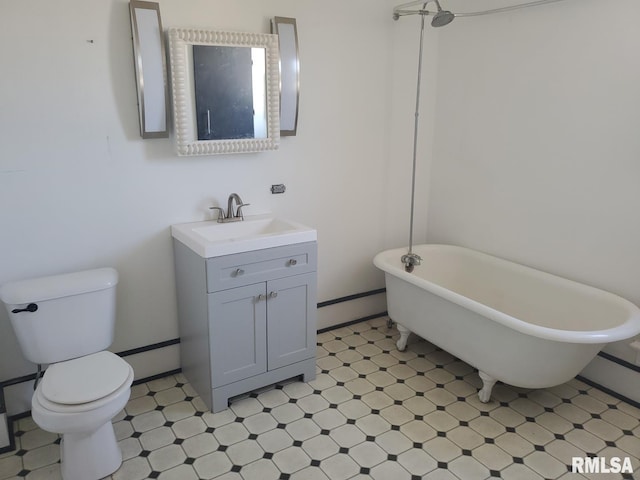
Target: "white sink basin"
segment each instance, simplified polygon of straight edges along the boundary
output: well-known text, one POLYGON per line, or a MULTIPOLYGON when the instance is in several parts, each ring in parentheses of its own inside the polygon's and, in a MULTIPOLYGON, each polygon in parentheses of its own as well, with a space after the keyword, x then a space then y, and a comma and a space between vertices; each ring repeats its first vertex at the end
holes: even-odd
POLYGON ((255 215, 251 216, 245 216, 245 220, 231 223, 219 223, 215 221, 194 222, 171 226, 172 236, 186 245, 203 258, 207 258, 298 243, 314 241, 318 238, 316 230, 292 221, 268 215, 255 215))

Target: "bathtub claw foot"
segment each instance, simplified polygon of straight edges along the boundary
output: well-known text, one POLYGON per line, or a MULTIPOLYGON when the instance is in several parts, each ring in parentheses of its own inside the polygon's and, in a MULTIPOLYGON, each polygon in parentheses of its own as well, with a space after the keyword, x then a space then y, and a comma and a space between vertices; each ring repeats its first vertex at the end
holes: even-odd
POLYGON ((490 400, 492 390, 497 380, 482 372, 480 370, 479 375, 483 383, 482 389, 478 392, 479 400, 483 403, 488 403, 490 400))
POLYGON ((410 330, 398 323, 395 324, 400 334, 400 337, 396 344, 398 350, 402 352, 406 350, 408 339, 411 332, 410 330))

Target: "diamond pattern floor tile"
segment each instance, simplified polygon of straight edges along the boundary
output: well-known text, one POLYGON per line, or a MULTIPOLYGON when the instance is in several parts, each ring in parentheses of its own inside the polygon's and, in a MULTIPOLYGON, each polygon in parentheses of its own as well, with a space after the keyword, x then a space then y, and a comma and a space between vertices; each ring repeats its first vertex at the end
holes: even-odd
MULTIPOLYGON (((107 480, 166 479, 270 479, 339 480, 354 479, 406 480, 428 479, 451 480, 526 479, 576 479, 590 477, 569 473, 572 456, 630 456, 635 469, 640 467, 640 410, 577 380, 553 388, 529 391, 500 384, 496 385, 491 402, 483 405, 476 396, 481 381, 473 368, 427 342, 412 335, 407 350, 401 353, 394 347, 398 336, 396 328, 388 329, 386 318, 380 318, 318 334, 317 378, 308 384, 292 380, 235 398, 228 410, 215 414, 208 412, 186 378, 180 374, 134 386, 127 408, 114 419, 114 427, 123 452, 123 466, 107 480)), ((60 479, 59 436, 40 430, 29 417, 14 422, 17 451, 0 456, 0 480, 60 479)), ((609 480, 632 478, 631 474, 607 474, 609 480)))

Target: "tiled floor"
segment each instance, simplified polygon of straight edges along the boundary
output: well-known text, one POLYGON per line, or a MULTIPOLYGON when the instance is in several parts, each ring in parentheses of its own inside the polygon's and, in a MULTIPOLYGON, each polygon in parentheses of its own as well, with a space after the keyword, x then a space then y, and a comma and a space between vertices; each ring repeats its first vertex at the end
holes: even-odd
MULTIPOLYGON (((634 478, 629 474, 579 475, 567 471, 573 456, 631 457, 635 471, 640 473, 640 410, 576 380, 551 389, 529 391, 497 384, 490 404, 480 404, 476 393, 481 381, 471 367, 413 335, 406 353, 395 349, 396 329, 387 330, 385 317, 320 334, 318 340, 317 379, 311 383, 292 382, 256 392, 234 401, 229 410, 216 414, 209 413, 181 374, 135 386, 126 409, 113 422, 126 461, 112 476, 112 480, 165 479, 341 479, 411 480, 418 479, 467 480, 497 478, 520 480, 561 478, 565 480, 634 478)), ((39 430, 29 418, 16 422, 18 451, 0 456, 0 479, 60 479, 58 436, 39 430)))

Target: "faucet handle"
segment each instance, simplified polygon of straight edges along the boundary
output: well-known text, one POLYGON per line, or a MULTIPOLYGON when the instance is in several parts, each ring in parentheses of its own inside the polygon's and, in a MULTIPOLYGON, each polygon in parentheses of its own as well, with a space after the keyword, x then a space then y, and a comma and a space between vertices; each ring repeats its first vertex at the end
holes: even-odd
POLYGON ((244 216, 242 211, 242 207, 248 206, 251 204, 249 203, 241 203, 241 204, 237 206, 236 215, 234 216, 242 218, 244 221, 244 216))
POLYGON ((225 213, 223 208, 214 206, 210 206, 209 209, 218 211, 218 215, 217 220, 221 224, 225 216, 225 213))

